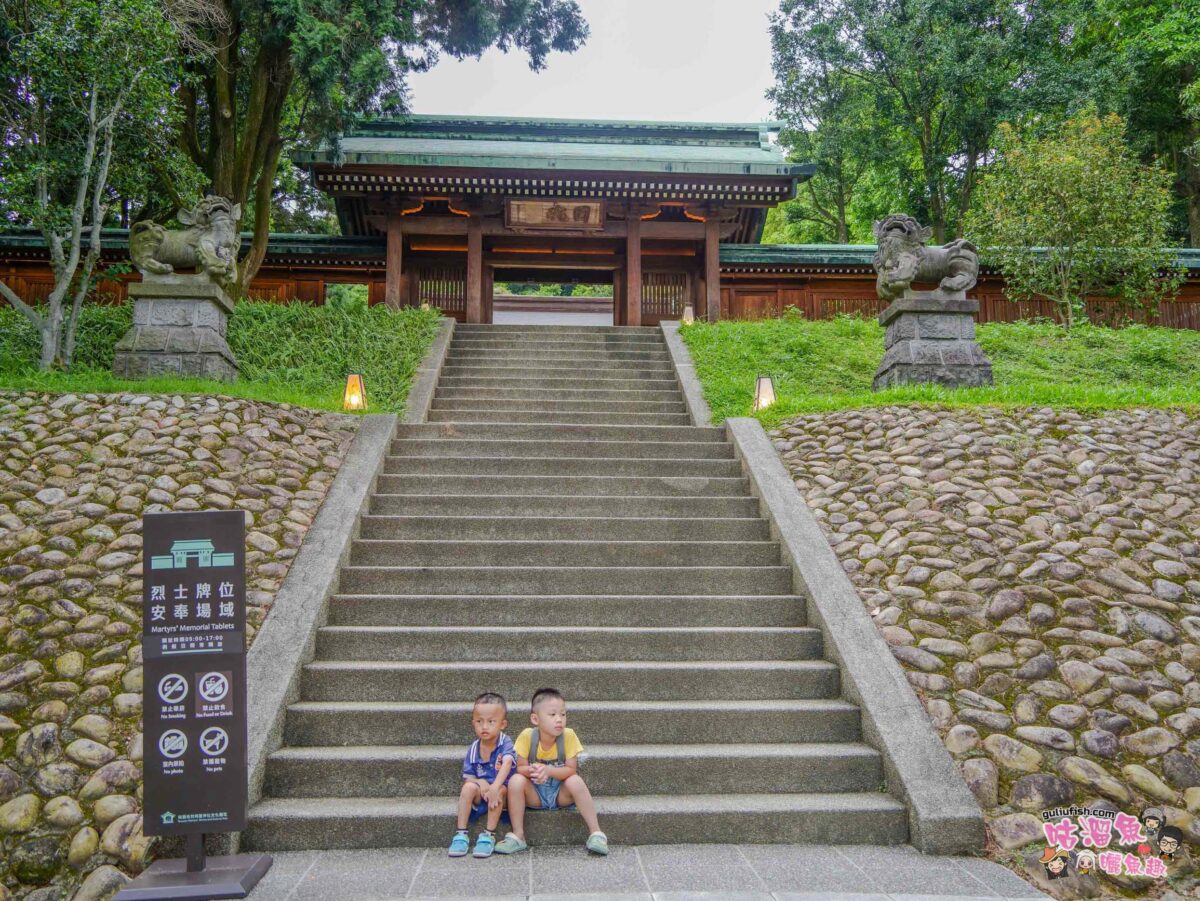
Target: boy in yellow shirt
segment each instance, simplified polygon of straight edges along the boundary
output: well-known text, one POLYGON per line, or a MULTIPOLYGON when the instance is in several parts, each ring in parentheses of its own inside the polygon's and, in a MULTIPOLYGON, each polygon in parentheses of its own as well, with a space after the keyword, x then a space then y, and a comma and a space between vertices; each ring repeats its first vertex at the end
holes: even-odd
POLYGON ((517 767, 508 784, 508 803, 512 829, 495 848, 495 853, 512 854, 528 849, 524 834, 525 807, 544 810, 577 808, 590 831, 585 847, 592 853, 603 855, 608 853, 607 837, 599 828, 594 802, 587 785, 576 770, 583 747, 574 730, 566 727, 566 705, 562 694, 553 688, 543 688, 535 692, 531 704, 531 728, 525 729, 514 742, 517 767))

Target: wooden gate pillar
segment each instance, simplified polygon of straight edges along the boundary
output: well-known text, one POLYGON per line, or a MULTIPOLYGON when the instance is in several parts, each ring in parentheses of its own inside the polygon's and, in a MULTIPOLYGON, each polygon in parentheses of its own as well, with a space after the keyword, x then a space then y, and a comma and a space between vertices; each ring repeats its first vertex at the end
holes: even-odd
POLYGON ((473 215, 468 219, 467 240, 466 296, 465 301, 465 323, 481 323, 485 321, 483 315, 483 270, 482 247, 482 222, 478 215, 473 215))
POLYGON ((642 268, 640 226, 641 217, 635 208, 627 218, 627 235, 625 291, 626 299, 624 324, 630 326, 640 326, 642 322, 642 268))
POLYGON ((387 224, 385 291, 385 304, 392 309, 397 309, 401 306, 403 293, 402 289, 403 235, 401 228, 401 216, 397 214, 388 215, 387 224))
POLYGON ((705 272, 704 276, 706 317, 707 321, 714 322, 720 318, 720 266, 719 261, 720 223, 716 216, 709 216, 705 222, 705 272))

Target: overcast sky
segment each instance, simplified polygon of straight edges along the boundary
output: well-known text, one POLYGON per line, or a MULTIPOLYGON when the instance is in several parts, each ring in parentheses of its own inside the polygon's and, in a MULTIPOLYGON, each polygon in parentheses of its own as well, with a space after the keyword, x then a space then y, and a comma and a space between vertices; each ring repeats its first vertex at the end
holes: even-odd
POLYGON ((766 16, 778 7, 778 0, 578 0, 592 32, 584 48, 573 54, 553 54, 543 72, 531 73, 524 53, 489 51, 479 61, 443 59, 432 71, 410 77, 414 113, 701 121, 753 122, 771 119, 771 107, 763 93, 773 84, 766 16))

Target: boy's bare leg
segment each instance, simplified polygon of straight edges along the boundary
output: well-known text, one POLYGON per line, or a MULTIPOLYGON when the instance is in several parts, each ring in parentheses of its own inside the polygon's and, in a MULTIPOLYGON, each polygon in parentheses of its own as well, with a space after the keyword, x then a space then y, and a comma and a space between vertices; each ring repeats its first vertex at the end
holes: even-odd
POLYGON ((505 808, 507 788, 505 785, 499 788, 500 798, 500 803, 494 808, 489 807, 486 822, 486 827, 487 831, 494 832, 499 824, 500 818, 505 808))
POLYGON ((462 830, 467 829, 471 810, 481 799, 481 794, 478 784, 473 781, 465 781, 462 787, 458 804, 458 812, 457 829, 462 830))
POLYGON ((587 786, 581 776, 574 774, 564 781, 560 787, 558 795, 558 807, 566 807, 573 802, 577 807, 590 833, 600 832, 594 801, 587 786))
POLYGON ((540 808, 541 802, 536 791, 528 778, 519 774, 515 774, 510 779, 508 789, 508 807, 513 833, 524 842, 524 817, 526 807, 540 808))

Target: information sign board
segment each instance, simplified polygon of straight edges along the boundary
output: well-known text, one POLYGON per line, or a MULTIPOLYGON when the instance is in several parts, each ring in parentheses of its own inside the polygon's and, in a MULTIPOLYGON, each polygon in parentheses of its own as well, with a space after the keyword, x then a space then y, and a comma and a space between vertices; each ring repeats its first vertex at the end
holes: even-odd
POLYGON ((143 605, 144 705, 144 832, 150 835, 182 835, 198 833, 240 831, 245 828, 247 801, 246 653, 245 648, 245 518, 241 511, 146 514, 143 519, 144 571, 143 605))

